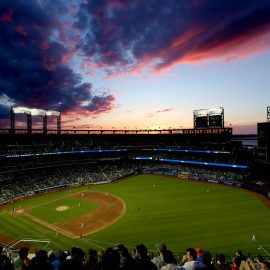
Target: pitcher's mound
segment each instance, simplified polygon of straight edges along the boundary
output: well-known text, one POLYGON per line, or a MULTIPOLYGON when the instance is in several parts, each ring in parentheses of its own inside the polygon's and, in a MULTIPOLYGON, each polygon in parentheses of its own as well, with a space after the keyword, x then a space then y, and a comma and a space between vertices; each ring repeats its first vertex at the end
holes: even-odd
POLYGON ((60 206, 56 208, 56 211, 65 211, 69 209, 69 207, 67 206, 60 206))

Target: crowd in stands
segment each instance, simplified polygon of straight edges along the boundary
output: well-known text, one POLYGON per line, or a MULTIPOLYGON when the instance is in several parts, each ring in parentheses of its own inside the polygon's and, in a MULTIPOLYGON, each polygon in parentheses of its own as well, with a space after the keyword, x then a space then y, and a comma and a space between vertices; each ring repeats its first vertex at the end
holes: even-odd
POLYGON ((79 185, 83 185, 87 183, 92 183, 111 182, 133 174, 137 169, 134 163, 134 165, 122 163, 119 164, 109 163, 103 164, 87 164, 70 166, 54 167, 48 167, 40 168, 35 170, 21 171, 14 173, 1 174, 2 180, 0 183, 0 203, 9 201, 26 196, 33 195, 38 193, 47 192, 57 189, 79 185))
POLYGON ((156 162, 137 162, 133 160, 119 161, 112 161, 94 162, 79 164, 59 164, 55 167, 48 166, 46 163, 39 167, 34 169, 20 170, 13 172, 0 173, 0 203, 2 203, 22 197, 50 191, 62 188, 65 188, 77 185, 81 185, 115 181, 123 178, 136 172, 161 174, 178 176, 189 179, 197 180, 201 179, 216 180, 225 180, 229 182, 240 183, 244 182, 248 174, 242 171, 222 170, 218 169, 189 166, 156 162))
POLYGON ((29 161, 20 165, 20 163, 17 164, 16 169, 12 169, 4 167, 0 173, 0 203, 1 203, 25 196, 43 192, 48 192, 56 189, 78 185, 82 185, 90 183, 111 182, 122 178, 132 174, 138 171, 142 173, 152 173, 179 176, 183 178, 196 180, 205 179, 214 181, 219 180, 235 183, 244 183, 249 174, 247 171, 215 168, 211 168, 200 166, 188 166, 180 164, 170 163, 164 163, 157 161, 143 161, 131 159, 115 159, 105 158, 99 161, 93 160, 83 159, 76 162, 74 160, 61 162, 54 161, 40 162, 29 161))
POLYGON ((156 171, 159 172, 161 171, 173 174, 174 175, 179 175, 186 176, 186 178, 196 180, 200 179, 217 180, 225 180, 235 182, 244 182, 249 174, 245 171, 230 170, 214 168, 209 168, 189 166, 172 164, 168 163, 149 163, 142 167, 142 172, 156 171))
POLYGON ((130 252, 124 245, 119 245, 98 251, 90 248, 86 253, 80 248, 74 246, 69 252, 68 250, 56 252, 52 250, 48 251, 41 249, 37 250, 30 260, 29 252, 29 248, 25 247, 20 249, 17 257, 12 258, 10 251, 7 247, 0 247, 0 270, 199 270, 269 270, 270 266, 269 257, 264 257, 260 255, 256 257, 247 257, 239 250, 236 251, 232 259, 227 257, 223 254, 219 254, 214 258, 208 250, 203 250, 200 248, 187 248, 182 256, 175 255, 171 250, 167 249, 166 244, 162 244, 158 247, 157 256, 151 257, 145 244, 140 244, 135 247, 134 251, 130 252))

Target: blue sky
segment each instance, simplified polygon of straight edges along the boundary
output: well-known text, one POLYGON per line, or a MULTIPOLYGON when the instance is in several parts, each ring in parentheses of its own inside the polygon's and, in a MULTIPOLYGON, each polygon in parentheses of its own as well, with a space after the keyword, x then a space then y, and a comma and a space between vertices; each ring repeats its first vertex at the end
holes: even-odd
MULTIPOLYGON (((256 133, 256 123, 266 121, 266 111, 270 98, 270 3, 265 0, 230 0, 217 3, 217 1, 189 0, 148 1, 98 0, 59 1, 45 0, 12 1, 4 0, 0 3, 0 128, 9 128, 9 115, 10 105, 61 111, 62 128, 112 129, 177 128, 193 128, 193 110, 224 107, 225 126, 232 126, 235 134, 244 133, 256 133)), ((16 127, 24 127, 26 122, 22 114, 16 117, 16 127)), ((42 127, 42 117, 33 117, 33 127, 42 127)), ((49 126, 55 128, 55 119, 49 119, 49 126)))

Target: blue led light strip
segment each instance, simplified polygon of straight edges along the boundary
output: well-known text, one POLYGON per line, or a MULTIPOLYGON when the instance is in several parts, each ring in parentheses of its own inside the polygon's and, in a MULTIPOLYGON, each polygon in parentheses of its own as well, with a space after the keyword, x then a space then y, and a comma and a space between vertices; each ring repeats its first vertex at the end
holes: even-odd
POLYGON ((230 154, 230 152, 229 151, 225 151, 209 150, 196 150, 182 149, 178 149, 162 148, 155 148, 152 150, 157 151, 175 152, 192 153, 200 153, 217 154, 230 154))
POLYGON ((184 160, 166 159, 160 158, 157 160, 164 162, 178 163, 185 164, 202 165, 211 166, 222 167, 233 168, 244 169, 248 169, 249 167, 250 166, 242 165, 229 164, 223 163, 206 162, 192 161, 184 160))
POLYGON ((126 149, 118 149, 108 150, 104 149, 106 150, 81 150, 73 151, 55 152, 44 153, 28 154, 20 154, 6 155, 7 158, 24 157, 38 156, 55 155, 70 154, 74 154, 91 153, 98 153, 121 152, 125 152, 128 150, 126 149))

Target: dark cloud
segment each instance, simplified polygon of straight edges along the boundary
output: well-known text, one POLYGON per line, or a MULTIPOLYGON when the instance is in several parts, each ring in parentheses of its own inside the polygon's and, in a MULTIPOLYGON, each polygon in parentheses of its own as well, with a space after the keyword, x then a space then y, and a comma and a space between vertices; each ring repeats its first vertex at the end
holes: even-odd
MULTIPOLYGON (((88 75, 94 74, 96 69, 101 68, 110 75, 127 71, 136 71, 146 67, 156 71, 166 68, 183 61, 193 61, 225 55, 229 50, 268 33, 270 29, 270 2, 265 0, 231 0, 221 1, 211 0, 207 1, 195 0, 168 0, 164 1, 150 0, 146 1, 138 0, 129 1, 121 0, 60 0, 56 1, 52 0, 1 0, 0 5, 0 109, 1 127, 9 113, 9 105, 36 107, 44 109, 58 110, 69 115, 77 112, 81 115, 91 116, 108 112, 115 107, 115 97, 108 93, 95 94, 94 85, 82 81, 82 77, 76 73, 68 64, 68 60, 75 56, 81 55, 85 57, 82 65, 88 68, 81 71, 88 75)), ((269 47, 270 43, 263 45, 269 47)))
POLYGON ((94 113, 95 114, 99 114, 105 112, 106 112, 108 107, 114 107, 114 103, 115 99, 112 95, 110 95, 106 97, 108 98, 106 99, 105 99, 101 97, 97 96, 93 97, 93 98, 90 104, 86 106, 88 110, 94 113))
POLYGON ((143 62, 151 63, 154 69, 161 69, 183 60, 211 57, 211 51, 219 49, 219 55, 226 53, 223 49, 225 44, 227 50, 255 37, 266 33, 270 28, 270 2, 263 0, 233 0, 221 1, 211 0, 207 1, 191 0, 180 1, 176 0, 159 1, 153 0, 144 1, 138 0, 131 1, 111 0, 94 0, 82 2, 78 14, 78 21, 73 25, 85 33, 80 43, 84 52, 94 60, 104 66, 111 67, 111 72, 119 72, 119 67, 123 70, 135 68, 143 62))
MULTIPOLYGON (((72 56, 76 47, 76 36, 77 32, 68 28, 68 25, 63 23, 60 18, 65 15, 68 10, 63 1, 36 1, 32 0, 24 1, 17 0, 11 1, 5 0, 0 2, 0 34, 1 38, 0 43, 0 117, 6 118, 9 114, 9 105, 34 107, 51 110, 58 110, 64 113, 71 111, 84 110, 89 114, 96 114, 95 109, 103 104, 102 112, 110 111, 114 107, 112 100, 114 100, 112 96, 106 93, 98 96, 94 96, 92 84, 88 83, 83 83, 81 76, 77 74, 66 64, 68 59, 72 56), (93 104, 91 107, 82 106, 85 102, 93 104), (7 103, 7 99, 11 101, 7 103)), ((6 122, 2 120, 1 125, 6 122)))

